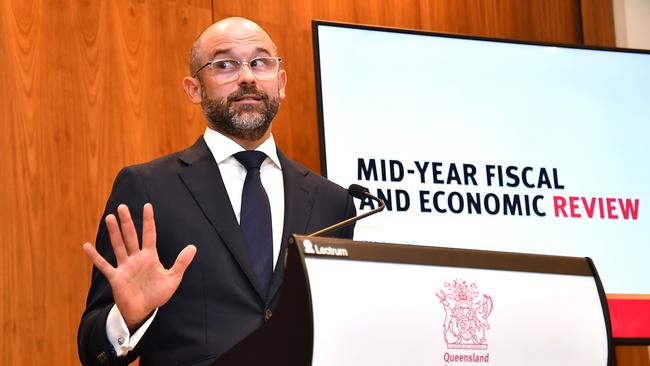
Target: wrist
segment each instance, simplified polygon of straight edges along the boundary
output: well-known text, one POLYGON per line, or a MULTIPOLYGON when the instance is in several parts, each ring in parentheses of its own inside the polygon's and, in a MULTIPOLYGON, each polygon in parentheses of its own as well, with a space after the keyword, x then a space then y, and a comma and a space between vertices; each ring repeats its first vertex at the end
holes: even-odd
POLYGON ((124 316, 124 320, 130 334, 132 334, 140 328, 144 323, 144 322, 152 316, 155 310, 155 309, 147 313, 143 316, 130 317, 124 316))

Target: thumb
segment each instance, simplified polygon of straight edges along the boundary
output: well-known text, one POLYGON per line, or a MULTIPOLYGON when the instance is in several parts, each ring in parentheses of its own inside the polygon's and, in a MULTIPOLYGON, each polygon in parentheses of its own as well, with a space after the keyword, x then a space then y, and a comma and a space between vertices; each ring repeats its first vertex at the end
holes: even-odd
POLYGON ((180 252, 174 264, 171 269, 174 274, 182 277, 185 271, 189 265, 192 261, 198 249, 193 245, 188 245, 180 252))

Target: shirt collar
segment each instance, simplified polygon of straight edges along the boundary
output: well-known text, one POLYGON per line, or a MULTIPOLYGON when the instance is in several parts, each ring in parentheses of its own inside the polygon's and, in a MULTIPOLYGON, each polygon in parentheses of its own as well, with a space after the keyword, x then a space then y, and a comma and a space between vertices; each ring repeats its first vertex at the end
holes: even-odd
MULTIPOLYGON (((217 163, 220 164, 237 152, 244 151, 245 149, 228 137, 214 130, 207 127, 204 133, 204 138, 217 163)), ((269 138, 254 150, 264 152, 277 167, 281 169, 281 165, 277 153, 276 145, 272 133, 269 138)))

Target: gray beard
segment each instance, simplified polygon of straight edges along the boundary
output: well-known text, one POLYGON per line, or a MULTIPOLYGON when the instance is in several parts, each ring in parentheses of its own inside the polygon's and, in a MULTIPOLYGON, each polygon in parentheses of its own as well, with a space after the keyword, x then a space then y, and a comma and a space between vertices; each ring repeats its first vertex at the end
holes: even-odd
POLYGON ((202 106, 204 114, 208 122, 209 127, 225 135, 249 141, 256 141, 263 137, 268 130, 274 117, 279 109, 280 101, 279 97, 270 98, 266 93, 258 89, 253 85, 241 87, 236 91, 231 94, 224 100, 216 100, 208 98, 205 93, 205 89, 202 85, 202 106), (262 105, 235 105, 235 100, 239 97, 248 94, 254 94, 262 100, 262 105))

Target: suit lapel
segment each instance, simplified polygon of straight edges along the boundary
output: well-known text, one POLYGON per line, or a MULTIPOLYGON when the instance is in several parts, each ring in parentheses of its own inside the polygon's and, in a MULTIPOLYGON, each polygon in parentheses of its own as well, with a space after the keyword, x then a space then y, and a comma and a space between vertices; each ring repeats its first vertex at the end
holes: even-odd
POLYGON ((269 293, 269 299, 273 299, 282 282, 284 273, 284 263, 282 263, 288 242, 290 236, 295 233, 306 233, 309 218, 314 197, 314 188, 307 177, 310 171, 303 167, 291 161, 278 149, 278 157, 282 166, 283 179, 284 183, 284 221, 280 255, 273 276, 269 293))
POLYGON ((203 212, 217 232, 257 292, 261 294, 242 231, 237 221, 234 213, 217 164, 202 136, 193 146, 182 152, 179 158, 186 166, 179 171, 180 177, 197 202, 203 212))

